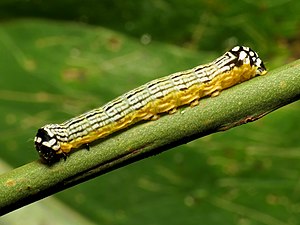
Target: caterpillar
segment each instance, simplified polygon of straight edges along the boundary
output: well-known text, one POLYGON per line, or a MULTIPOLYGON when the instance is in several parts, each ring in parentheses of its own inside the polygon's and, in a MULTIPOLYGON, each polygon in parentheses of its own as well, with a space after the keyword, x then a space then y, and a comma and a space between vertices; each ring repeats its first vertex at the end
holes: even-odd
POLYGON ((161 114, 176 112, 177 108, 185 105, 196 106, 201 98, 211 96, 217 96, 223 90, 232 86, 250 79, 258 75, 263 75, 267 73, 266 69, 263 62, 259 57, 257 53, 248 47, 240 46, 236 46, 222 55, 222 56, 207 64, 197 66, 189 70, 174 73, 168 76, 153 80, 120 96, 101 107, 90 111, 69 120, 61 124, 49 124, 38 129, 36 136, 34 140, 36 149, 42 160, 49 164, 57 161, 61 158, 65 159, 72 150, 88 144, 98 139, 103 138, 113 133, 143 120, 153 120, 158 119, 161 114))

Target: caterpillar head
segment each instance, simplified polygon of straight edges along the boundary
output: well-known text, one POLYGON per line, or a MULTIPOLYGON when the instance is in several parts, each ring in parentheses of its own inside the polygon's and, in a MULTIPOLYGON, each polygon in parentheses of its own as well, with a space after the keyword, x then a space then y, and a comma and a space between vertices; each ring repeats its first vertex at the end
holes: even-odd
POLYGON ((49 164, 51 164, 59 160, 61 158, 60 157, 57 153, 60 148, 60 145, 56 137, 47 126, 46 126, 39 129, 34 140, 35 144, 35 147, 43 161, 44 161, 49 164))

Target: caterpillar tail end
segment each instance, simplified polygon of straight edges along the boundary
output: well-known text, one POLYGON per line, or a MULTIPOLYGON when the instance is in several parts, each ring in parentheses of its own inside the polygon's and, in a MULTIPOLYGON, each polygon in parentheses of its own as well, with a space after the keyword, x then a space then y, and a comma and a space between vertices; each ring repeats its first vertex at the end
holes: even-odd
POLYGON ((236 46, 229 51, 229 52, 235 56, 237 61, 236 62, 237 65, 250 64, 251 66, 256 68, 256 75, 265 75, 267 72, 267 70, 263 62, 255 51, 248 47, 240 46, 236 46))

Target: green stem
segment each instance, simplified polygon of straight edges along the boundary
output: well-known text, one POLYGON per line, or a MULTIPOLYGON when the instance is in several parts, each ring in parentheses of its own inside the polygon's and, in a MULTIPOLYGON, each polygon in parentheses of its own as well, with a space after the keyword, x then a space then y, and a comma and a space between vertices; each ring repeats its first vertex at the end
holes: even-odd
POLYGON ((154 155, 171 148, 188 142, 200 137, 216 132, 225 130, 244 123, 258 119, 276 109, 299 99, 300 95, 300 61, 296 61, 273 71, 262 77, 258 77, 224 91, 218 97, 202 99, 199 106, 182 108, 177 113, 164 116, 158 120, 138 124, 126 130, 113 135, 94 144, 89 151, 83 150, 74 152, 66 161, 62 160, 50 167, 37 160, 6 173, 0 176, 0 216, 4 214, 87 180, 146 157, 154 155))

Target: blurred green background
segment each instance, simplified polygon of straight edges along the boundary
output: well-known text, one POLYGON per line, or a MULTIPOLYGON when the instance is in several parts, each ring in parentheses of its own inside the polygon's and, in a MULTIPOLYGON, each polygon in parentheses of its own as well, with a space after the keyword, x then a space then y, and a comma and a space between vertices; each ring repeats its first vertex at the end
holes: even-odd
MULTIPOLYGON (((152 79, 208 62, 233 46, 239 44, 249 46, 258 52, 269 70, 273 69, 298 58, 300 54, 300 0, 280 0, 242 1, 226 0, 178 1, 155 0, 151 1, 91 0, 84 1, 54 0, 50 3, 42 0, 0 0, 0 86, 1 116, 0 125, 1 163, 16 167, 37 159, 37 154, 33 146, 33 139, 38 128, 48 123, 61 122, 90 109, 98 107, 117 96, 152 79)), ((0 224, 18 224, 26 218, 31 220, 26 224, 70 224, 69 216, 84 224, 207 224, 265 224, 269 225, 300 224, 300 163, 300 140, 299 136, 300 118, 300 103, 296 102, 277 111, 256 122, 239 127, 226 132, 211 135, 159 155, 128 166, 74 187, 55 195, 58 200, 52 208, 35 203, 27 207, 30 213, 14 212, 0 219, 0 224), (44 214, 39 211, 43 206, 48 210, 44 214)))

